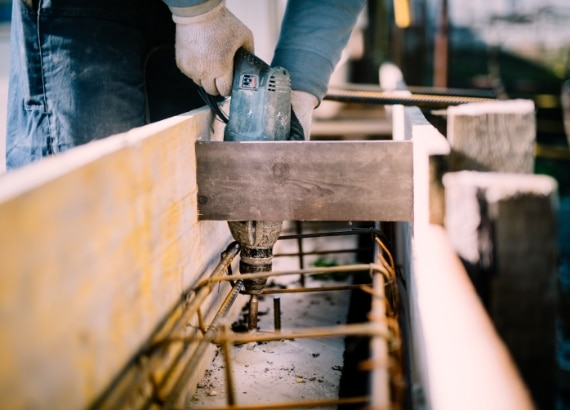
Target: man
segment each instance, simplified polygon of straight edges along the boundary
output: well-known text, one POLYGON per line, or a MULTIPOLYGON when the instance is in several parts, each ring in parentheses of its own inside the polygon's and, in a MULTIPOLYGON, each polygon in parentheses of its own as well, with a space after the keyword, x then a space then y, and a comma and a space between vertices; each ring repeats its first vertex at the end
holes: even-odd
MULTIPOLYGON (((8 170, 17 168, 46 156, 53 155, 79 145, 196 108, 204 104, 196 92, 197 85, 203 87, 209 94, 226 96, 230 94, 233 71, 233 57, 240 46, 253 53, 254 45, 251 31, 229 11, 220 0, 13 0, 12 43, 8 111, 6 161, 8 170)), ((312 111, 323 98, 331 74, 348 39, 365 0, 289 0, 272 64, 284 67, 290 72, 292 83, 292 105, 307 138, 310 131, 312 111)))

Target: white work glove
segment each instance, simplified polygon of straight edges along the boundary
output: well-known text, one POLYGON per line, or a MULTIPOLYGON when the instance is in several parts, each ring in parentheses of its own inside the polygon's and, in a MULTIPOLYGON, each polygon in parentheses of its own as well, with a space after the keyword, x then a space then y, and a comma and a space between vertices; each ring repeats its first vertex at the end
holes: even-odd
POLYGON ((178 68, 198 85, 203 87, 208 94, 215 95, 229 96, 231 92, 233 76, 234 57, 238 49, 242 47, 251 53, 255 52, 252 32, 234 15, 225 7, 224 3, 215 0, 206 2, 202 5, 190 7, 170 7, 173 14, 173 20, 176 24, 176 60, 178 68), (214 8, 208 8, 211 4, 214 8))
MULTIPOLYGON (((312 119, 314 109, 318 103, 318 99, 313 95, 304 91, 292 90, 291 93, 291 100, 292 110, 300 123, 305 140, 309 140, 310 138, 312 119)), ((299 138, 294 138, 294 134, 298 132, 295 128, 292 120, 292 131, 291 129, 292 139, 301 139, 299 138)))

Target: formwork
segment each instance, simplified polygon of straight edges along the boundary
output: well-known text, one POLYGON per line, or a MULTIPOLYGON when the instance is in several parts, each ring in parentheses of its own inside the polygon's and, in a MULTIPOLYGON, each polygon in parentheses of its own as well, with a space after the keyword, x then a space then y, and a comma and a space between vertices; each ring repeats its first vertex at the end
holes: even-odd
POLYGON ((494 328, 443 226, 441 178, 435 164, 451 152, 447 140, 426 120, 418 108, 398 106, 392 115, 393 139, 382 141, 296 142, 278 149, 280 168, 262 166, 275 161, 275 151, 261 144, 241 144, 242 155, 255 154, 258 186, 274 188, 259 190, 232 189, 232 200, 223 200, 229 188, 246 186, 251 173, 230 173, 239 161, 218 159, 209 149, 228 149, 220 140, 222 129, 208 110, 199 110, 98 141, 3 176, 0 180, 1 337, 0 401, 5 408, 152 408, 266 409, 273 408, 437 408, 532 408, 530 396, 505 345, 494 328), (225 221, 256 219, 284 220, 286 227, 276 246, 273 272, 243 275, 237 271, 240 247, 232 239, 225 221), (270 279, 261 300, 259 330, 243 333, 243 279, 264 275, 270 279), (308 166, 306 158, 325 158, 308 166), (203 173, 218 164, 218 174, 203 173))

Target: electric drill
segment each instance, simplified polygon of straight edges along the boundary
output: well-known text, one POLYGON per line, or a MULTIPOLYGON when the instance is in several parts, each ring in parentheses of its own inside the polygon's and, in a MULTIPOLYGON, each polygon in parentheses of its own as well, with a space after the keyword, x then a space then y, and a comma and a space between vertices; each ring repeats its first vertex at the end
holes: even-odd
MULTIPOLYGON (((282 67, 271 67, 260 59, 240 48, 235 56, 234 67, 234 75, 230 105, 229 119, 224 134, 224 141, 281 141, 290 139, 291 116, 290 79, 289 73, 282 67)), ((281 232, 282 221, 229 221, 228 224, 233 237, 241 245, 240 260, 240 273, 270 272, 272 267, 273 247, 281 232)), ((250 295, 248 330, 257 330, 258 295, 262 292, 266 283, 266 278, 256 280, 244 280, 245 293, 250 295)))

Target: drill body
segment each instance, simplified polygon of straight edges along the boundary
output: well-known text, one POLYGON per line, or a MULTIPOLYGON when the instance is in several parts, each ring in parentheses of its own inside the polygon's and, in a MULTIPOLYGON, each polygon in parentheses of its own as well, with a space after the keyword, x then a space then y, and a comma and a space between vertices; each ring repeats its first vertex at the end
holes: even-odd
POLYGON ((224 141, 282 141, 289 139, 291 116, 290 77, 288 71, 280 67, 271 67, 255 56, 240 48, 236 55, 234 64, 235 68, 231 99, 229 120, 224 133, 224 141))
MULTIPOLYGON (((240 48, 236 55, 234 64, 235 68, 229 118, 224 134, 224 141, 235 142, 260 141, 283 141, 289 139, 291 118, 290 77, 286 69, 279 67, 271 67, 258 58, 240 48)), ((270 272, 272 267, 273 247, 281 232, 282 221, 228 221, 229 227, 233 237, 241 245, 240 260, 240 273, 249 273, 270 272)), ((244 280, 244 292, 250 295, 248 329, 254 332, 257 328, 258 295, 265 287, 266 279, 256 279, 252 280, 244 280)))

